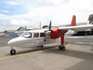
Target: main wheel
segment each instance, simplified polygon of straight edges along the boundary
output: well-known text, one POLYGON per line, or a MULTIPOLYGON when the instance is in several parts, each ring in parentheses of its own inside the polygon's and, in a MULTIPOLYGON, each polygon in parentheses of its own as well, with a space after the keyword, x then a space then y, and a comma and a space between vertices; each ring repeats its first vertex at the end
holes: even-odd
POLYGON ((14 49, 10 50, 10 54, 13 55, 17 54, 16 53, 16 51, 17 50, 14 49))
POLYGON ((66 50, 65 46, 62 46, 62 50, 66 50))
POLYGON ((66 50, 65 46, 59 46, 59 50, 66 50))
POLYGON ((59 46, 59 50, 62 50, 62 48, 63 47, 59 46))
POLYGON ((43 48, 43 45, 39 45, 41 46, 36 46, 39 47, 43 48))
POLYGON ((43 45, 39 46, 42 48, 43 48, 43 45))

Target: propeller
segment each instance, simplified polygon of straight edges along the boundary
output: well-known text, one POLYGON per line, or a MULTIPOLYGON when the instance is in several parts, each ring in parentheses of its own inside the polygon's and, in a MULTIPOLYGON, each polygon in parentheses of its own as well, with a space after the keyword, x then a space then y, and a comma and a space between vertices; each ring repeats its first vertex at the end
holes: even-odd
POLYGON ((49 31, 51 31, 51 25, 52 21, 50 21, 49 27, 49 31))
POLYGON ((51 24, 52 21, 50 21, 49 26, 49 30, 45 32, 45 35, 48 36, 52 33, 51 26, 52 22, 51 24))

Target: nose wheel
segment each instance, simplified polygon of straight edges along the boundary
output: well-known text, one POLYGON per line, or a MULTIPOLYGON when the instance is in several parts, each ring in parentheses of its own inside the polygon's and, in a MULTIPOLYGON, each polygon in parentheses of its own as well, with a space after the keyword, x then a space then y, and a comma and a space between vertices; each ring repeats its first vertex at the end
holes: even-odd
POLYGON ((41 46, 36 46, 39 47, 43 48, 43 45, 39 45, 41 46))
POLYGON ((16 51, 17 50, 14 49, 10 50, 10 54, 13 55, 17 54, 16 53, 16 51))
POLYGON ((17 54, 16 53, 16 50, 14 49, 12 48, 14 47, 10 47, 13 49, 10 50, 10 54, 13 55, 17 54))
POLYGON ((59 45, 59 50, 66 50, 66 47, 62 45, 60 47, 59 45))

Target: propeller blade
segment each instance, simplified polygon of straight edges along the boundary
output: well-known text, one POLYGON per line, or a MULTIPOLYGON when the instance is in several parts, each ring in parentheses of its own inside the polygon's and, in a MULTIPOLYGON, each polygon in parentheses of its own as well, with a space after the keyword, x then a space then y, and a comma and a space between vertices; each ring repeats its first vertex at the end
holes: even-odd
POLYGON ((51 31, 51 25, 52 21, 50 21, 49 27, 49 31, 51 31))

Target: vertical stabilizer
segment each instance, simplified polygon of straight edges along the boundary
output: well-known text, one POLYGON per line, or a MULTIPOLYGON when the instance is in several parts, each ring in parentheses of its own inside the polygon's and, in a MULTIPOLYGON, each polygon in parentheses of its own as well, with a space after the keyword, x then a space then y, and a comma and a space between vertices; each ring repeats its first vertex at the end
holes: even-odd
POLYGON ((73 15, 71 23, 71 26, 76 26, 76 17, 77 16, 73 15))

